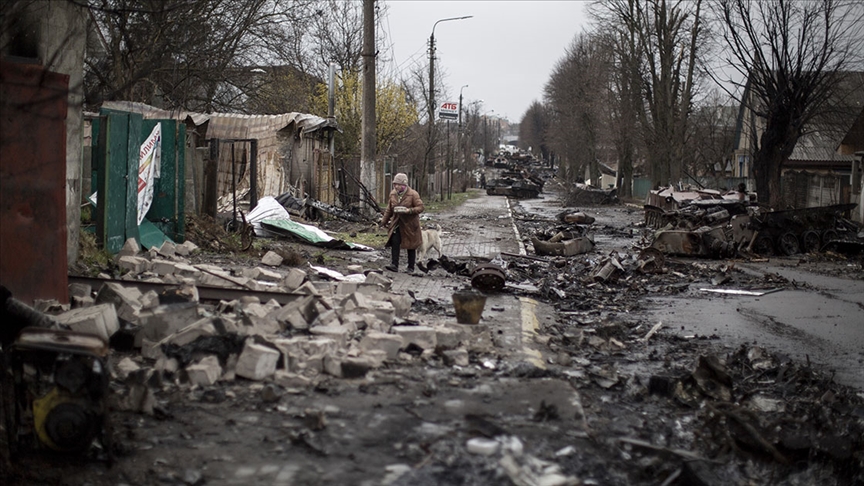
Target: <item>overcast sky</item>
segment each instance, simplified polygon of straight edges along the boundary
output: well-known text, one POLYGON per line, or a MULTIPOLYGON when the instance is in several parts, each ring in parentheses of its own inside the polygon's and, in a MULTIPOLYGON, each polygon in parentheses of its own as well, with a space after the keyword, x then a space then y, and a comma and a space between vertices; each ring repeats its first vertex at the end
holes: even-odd
POLYGON ((393 59, 393 66, 379 66, 379 72, 388 73, 394 70, 405 73, 420 65, 428 71, 428 44, 434 23, 440 19, 473 15, 470 19, 440 22, 434 30, 437 50, 435 70, 444 73, 445 91, 437 90, 436 104, 446 101, 458 102, 460 87, 467 84, 462 90, 463 106, 475 100, 483 100, 482 112, 491 112, 517 123, 532 102, 542 100, 542 92, 552 70, 576 35, 586 27, 585 2, 572 0, 546 1, 448 1, 390 0, 386 2, 388 13, 383 22, 383 33, 392 44, 392 52, 384 53, 393 59), (447 94, 447 100, 442 100, 442 92, 447 94))

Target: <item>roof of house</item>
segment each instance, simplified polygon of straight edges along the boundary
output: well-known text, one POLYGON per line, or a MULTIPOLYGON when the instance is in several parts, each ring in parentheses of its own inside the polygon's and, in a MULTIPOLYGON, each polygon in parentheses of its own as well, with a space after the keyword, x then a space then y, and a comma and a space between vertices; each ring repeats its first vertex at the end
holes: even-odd
POLYGON ((275 115, 251 115, 227 113, 218 113, 206 114, 184 111, 160 109, 140 102, 122 101, 109 101, 102 104, 102 108, 143 114, 145 119, 174 119, 188 121, 197 126, 207 123, 207 137, 222 139, 260 139, 282 130, 293 124, 299 129, 301 134, 314 132, 325 128, 340 129, 335 119, 324 118, 309 114, 297 113, 290 113, 275 115))
POLYGON ((825 110, 816 117, 807 127, 806 131, 799 139, 789 159, 791 161, 850 161, 855 158, 850 155, 842 155, 838 153, 839 147, 851 133, 850 131, 864 108, 864 72, 847 72, 842 74, 840 85, 825 110))

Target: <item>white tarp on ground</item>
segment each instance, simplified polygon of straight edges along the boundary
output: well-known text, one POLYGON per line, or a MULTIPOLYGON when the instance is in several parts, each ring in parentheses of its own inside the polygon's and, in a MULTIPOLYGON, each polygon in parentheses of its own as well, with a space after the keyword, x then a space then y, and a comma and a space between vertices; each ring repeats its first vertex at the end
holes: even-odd
POLYGON ((275 235, 271 232, 262 227, 261 222, 266 219, 291 221, 290 214, 272 195, 259 199, 255 208, 250 211, 246 216, 247 223, 252 224, 256 235, 260 237, 271 237, 275 235))

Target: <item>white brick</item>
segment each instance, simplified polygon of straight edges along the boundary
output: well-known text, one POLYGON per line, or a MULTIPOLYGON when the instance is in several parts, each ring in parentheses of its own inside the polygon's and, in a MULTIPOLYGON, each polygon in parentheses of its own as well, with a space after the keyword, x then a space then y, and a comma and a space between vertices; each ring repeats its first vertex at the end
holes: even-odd
POLYGON ((268 251, 262 258, 261 263, 268 266, 277 267, 281 265, 284 259, 278 254, 272 251, 268 251))
POLYGON ((165 240, 157 250, 158 254, 167 257, 174 257, 176 253, 176 246, 173 242, 165 240))
POLYGON ((106 303, 89 307, 74 309, 53 317, 56 322, 67 325, 74 331, 96 335, 107 341, 119 328, 119 321, 113 304, 106 303))
POLYGON ((347 346, 348 336, 348 330, 342 327, 336 326, 319 326, 317 327, 310 328, 310 333, 317 336, 333 339, 337 344, 339 348, 344 348, 347 346))
POLYGON ((128 238, 124 243, 123 247, 120 250, 117 255, 118 259, 124 256, 135 256, 142 250, 136 239, 132 238, 128 238))
POLYGON ((244 277, 267 282, 280 282, 283 278, 279 273, 259 267, 256 267, 252 269, 244 269, 242 273, 244 277))
POLYGON ((470 365, 469 359, 469 355, 468 351, 463 348, 457 349, 447 350, 442 353, 444 360, 445 364, 452 366, 460 366, 464 367, 470 365))
POLYGON ((176 269, 175 263, 166 260, 158 259, 154 259, 151 263, 150 270, 154 273, 161 276, 174 274, 176 269))
POLYGON ((179 330, 175 333, 165 338, 160 344, 169 343, 179 346, 187 345, 202 336, 212 336, 218 334, 213 323, 213 318, 209 317, 205 317, 179 330))
POLYGON ((117 259, 117 264, 119 268, 126 270, 133 274, 139 274, 148 270, 149 265, 149 261, 145 258, 134 256, 124 256, 117 259))
POLYGON ((436 346, 443 350, 451 350, 459 347, 465 337, 465 333, 463 331, 449 327, 443 326, 435 326, 436 340, 436 346))
POLYGON ((181 303, 177 304, 160 305, 148 311, 141 311, 139 319, 140 327, 139 336, 154 342, 158 342, 179 330, 199 320, 197 304, 193 303, 181 303))
POLYGON ((392 326, 391 331, 395 334, 403 337, 405 347, 412 343, 425 350, 435 349, 437 343, 435 330, 427 326, 392 326))
POLYGON ((69 285, 69 293, 70 297, 92 297, 92 288, 90 285, 81 283, 73 283, 69 285))
POLYGON ((141 309, 147 310, 159 306, 159 296, 154 290, 150 290, 141 296, 139 302, 141 305, 141 309))
POLYGON ((293 291, 301 286, 306 279, 307 275, 304 271, 297 268, 291 268, 288 273, 284 278, 282 282, 283 286, 290 291, 293 291))
POLYGON ((186 367, 186 372, 189 382, 194 385, 199 385, 208 386, 213 384, 218 380, 222 373, 222 369, 216 356, 211 355, 204 358, 198 363, 186 367))
POLYGON ((139 314, 141 307, 140 300, 142 296, 141 291, 134 287, 125 287, 118 283, 110 282, 102 285, 97 295, 96 300, 96 304, 110 303, 114 304, 118 317, 125 321, 134 323, 138 322, 139 314))
POLYGON ((201 271, 189 264, 184 262, 175 262, 175 266, 174 271, 175 275, 186 277, 196 277, 200 275, 201 271))
POLYGON ((404 347, 405 341, 403 337, 395 334, 387 334, 373 331, 367 333, 360 342, 360 348, 365 352, 375 350, 384 351, 386 355, 386 359, 390 361, 395 361, 398 357, 399 350, 404 347))
POLYGON ((392 285, 392 280, 391 280, 379 273, 375 272, 370 272, 366 277, 365 282, 367 283, 379 285, 383 290, 389 290, 392 285))
POLYGON ((182 256, 188 256, 193 252, 198 249, 198 246, 188 240, 183 243, 184 244, 175 245, 175 252, 182 256))
POLYGON ((278 351, 266 346, 252 342, 251 339, 247 339, 242 352, 238 360, 235 371, 237 376, 253 380, 261 380, 274 374, 280 355, 278 351))

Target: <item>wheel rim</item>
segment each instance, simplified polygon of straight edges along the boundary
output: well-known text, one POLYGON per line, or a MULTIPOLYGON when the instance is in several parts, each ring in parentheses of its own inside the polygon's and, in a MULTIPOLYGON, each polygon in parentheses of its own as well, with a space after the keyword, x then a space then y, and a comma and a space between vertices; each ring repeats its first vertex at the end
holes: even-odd
POLYGON ((753 250, 756 254, 764 255, 773 255, 773 244, 770 238, 766 236, 759 237, 754 243, 753 250))
POLYGON ((819 250, 820 246, 820 238, 818 234, 814 231, 810 230, 803 233, 801 240, 803 244, 804 250, 808 252, 815 252, 819 250))
POLYGON ((781 252, 786 255, 793 255, 799 252, 800 248, 798 240, 796 236, 792 233, 784 233, 778 240, 778 247, 781 252))

